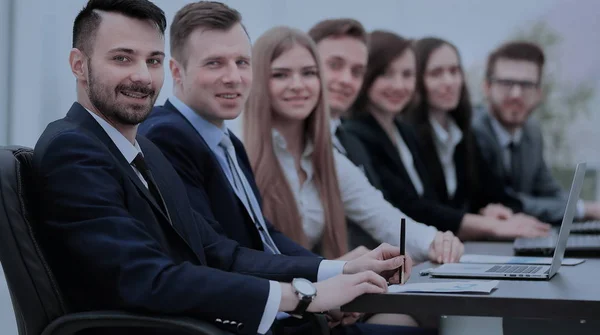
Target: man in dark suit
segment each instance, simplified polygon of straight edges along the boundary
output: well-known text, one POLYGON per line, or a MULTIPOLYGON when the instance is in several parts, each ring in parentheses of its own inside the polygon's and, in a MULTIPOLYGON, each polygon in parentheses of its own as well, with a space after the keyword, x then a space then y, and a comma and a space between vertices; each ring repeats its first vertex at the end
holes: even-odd
MULTIPOLYGON (((342 18, 320 21, 307 32, 317 45, 323 66, 322 69, 328 93, 328 102, 331 114, 331 122, 330 126, 334 148, 344 155, 357 166, 361 169, 370 182, 375 188, 380 189, 382 185, 373 165, 369 154, 359 138, 345 129, 344 122, 344 116, 356 98, 362 85, 368 58, 367 39, 367 33, 362 24, 354 19, 342 18)), ((368 233, 349 220, 348 225, 349 242, 351 247, 361 246, 372 247, 377 244, 368 233)))
POLYGON ((318 23, 307 32, 317 45, 323 65, 323 71, 328 93, 328 102, 331 113, 331 132, 333 136, 334 147, 349 158, 353 163, 361 168, 373 186, 379 189, 381 185, 370 159, 370 155, 357 137, 344 129, 343 118, 357 97, 363 82, 368 59, 368 50, 367 45, 368 35, 361 23, 353 19, 344 18, 324 20, 318 23))
MULTIPOLYGON (((474 119, 473 128, 484 155, 490 166, 494 168, 494 172, 504 180, 506 188, 517 194, 523 204, 523 211, 543 221, 558 223, 562 220, 568 195, 552 175, 544 159, 544 146, 542 133, 538 122, 530 117, 542 98, 541 82, 545 58, 541 47, 531 43, 518 41, 505 43, 489 55, 484 89, 488 102, 488 111, 481 111, 474 119)), ((600 219, 600 203, 579 201, 577 215, 578 219, 600 219)))
MULTIPOLYGON (((247 249, 215 232, 210 222, 192 209, 183 183, 169 162, 149 140, 136 135, 138 124, 147 117, 162 86, 164 75, 164 32, 166 21, 163 11, 147 0, 90 0, 74 21, 73 46, 69 58, 71 69, 77 80, 77 100, 64 118, 49 124, 34 148, 33 164, 39 204, 40 235, 59 285, 67 297, 70 308, 75 311, 114 309, 151 313, 183 315, 208 320, 229 331, 247 334, 266 333, 278 312, 322 311, 337 307, 366 292, 385 292, 385 279, 368 270, 393 274, 390 280, 398 281, 397 269, 404 261, 395 247, 385 245, 358 260, 333 266, 318 257, 288 257, 247 249), (315 284, 310 283, 321 279, 327 279, 315 284)), ((130 334, 160 333, 147 328, 142 332, 112 328, 103 332, 130 334)))
MULTIPOLYGON (((173 56, 170 66, 174 81, 174 96, 170 97, 164 106, 156 107, 147 120, 140 125, 139 132, 158 146, 177 171, 185 183, 192 205, 197 211, 219 223, 215 230, 239 242, 242 246, 277 254, 318 257, 279 232, 262 214, 261 199, 245 149, 240 140, 225 126, 224 121, 238 116, 248 95, 252 79, 249 63, 250 45, 238 12, 221 3, 200 3, 189 4, 177 12, 171 25, 171 52, 173 56), (217 64, 201 66, 217 59, 217 64)), ((386 332, 397 333, 401 328, 393 327, 361 325, 357 328, 343 328, 344 333, 367 332, 381 334, 386 332)), ((333 313, 334 317, 340 317, 340 313, 333 313)))

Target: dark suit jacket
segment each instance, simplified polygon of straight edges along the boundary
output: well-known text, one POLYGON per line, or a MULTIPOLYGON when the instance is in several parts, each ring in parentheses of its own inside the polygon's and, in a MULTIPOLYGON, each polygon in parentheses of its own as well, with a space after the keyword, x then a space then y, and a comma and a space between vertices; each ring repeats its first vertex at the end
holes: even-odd
MULTIPOLYGON (((171 222, 152 198, 149 192, 121 153, 94 118, 80 104, 74 103, 66 117, 48 125, 35 147, 33 160, 36 182, 39 188, 41 236, 60 287, 65 293, 73 310, 113 309, 183 315, 214 322, 228 330, 248 334, 256 333, 269 292, 269 282, 262 278, 288 282, 295 277, 304 277, 315 281, 320 259, 268 255, 262 252, 246 249, 216 233, 206 219, 192 210, 184 185, 168 161, 150 141, 141 136, 136 137, 147 163, 165 200, 171 222), (236 321, 235 325, 219 323, 216 319, 236 321), (240 322, 244 325, 242 329, 234 329, 240 322)), ((120 330, 127 334, 136 334, 130 330, 120 330)), ((113 334, 116 330, 104 330, 113 334)), ((139 333, 148 334, 151 329, 139 333)))
MULTIPOLYGON (((234 192, 216 157, 202 137, 192 125, 168 100, 165 105, 160 107, 155 107, 149 118, 140 125, 139 133, 147 137, 158 147, 171 163, 185 184, 193 208, 206 217, 213 219, 215 230, 240 243, 242 246, 259 250, 263 250, 263 245, 256 227, 245 207, 234 192)), ((316 256, 275 229, 270 223, 266 221, 267 228, 276 245, 284 255, 311 256, 316 256)), ((260 204, 261 199, 243 143, 232 133, 231 139, 235 148, 238 162, 254 192, 260 204)))
POLYGON ((381 182, 372 161, 371 156, 366 148, 358 137, 354 133, 347 130, 346 127, 346 120, 342 120, 342 124, 338 128, 335 135, 338 139, 346 151, 346 157, 362 170, 367 177, 370 183, 375 187, 379 189, 381 188, 381 182))
POLYGON ((459 209, 466 210, 473 213, 477 213, 482 208, 492 203, 500 203, 510 208, 515 212, 522 212, 522 202, 515 196, 505 191, 502 180, 495 175, 485 161, 480 147, 473 137, 473 150, 471 158, 475 168, 474 176, 468 174, 467 159, 468 153, 466 135, 456 147, 453 157, 456 171, 457 188, 452 198, 448 194, 443 170, 431 132, 431 126, 428 124, 423 126, 414 126, 420 146, 421 155, 437 196, 441 203, 459 209))
POLYGON ((411 127, 399 121, 395 122, 397 127, 413 156, 415 168, 419 175, 424 187, 424 193, 422 197, 417 193, 396 147, 376 120, 368 113, 359 118, 346 121, 346 129, 357 136, 365 146, 370 154, 382 185, 381 190, 388 201, 413 219, 428 225, 434 226, 442 231, 447 229, 457 233, 465 211, 457 209, 441 204, 430 181, 426 168, 420 157, 419 145, 415 134, 411 127))
MULTIPOLYGON (((568 195, 553 176, 544 159, 544 143, 540 126, 534 119, 530 119, 524 126, 519 152, 520 159, 518 184, 509 186, 505 184, 508 192, 516 192, 523 204, 523 211, 540 219, 547 222, 560 223, 564 214, 568 195)), ((501 180, 506 180, 506 173, 503 162, 503 151, 492 126, 492 116, 486 111, 481 111, 473 120, 474 133, 479 145, 482 149, 483 157, 491 168, 493 173, 501 180)))

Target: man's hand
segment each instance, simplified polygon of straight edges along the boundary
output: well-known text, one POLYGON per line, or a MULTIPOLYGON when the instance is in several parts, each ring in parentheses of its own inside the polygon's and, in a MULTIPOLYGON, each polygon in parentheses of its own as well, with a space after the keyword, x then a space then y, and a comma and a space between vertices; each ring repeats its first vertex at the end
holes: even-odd
POLYGON ((590 220, 600 220, 600 202, 586 202, 584 203, 585 213, 585 219, 590 220))
POLYGON ((506 220, 510 219, 513 215, 514 214, 512 210, 500 204, 489 204, 484 208, 480 209, 480 214, 484 216, 489 217, 495 218, 501 220, 506 220))
POLYGON ((383 243, 375 249, 356 259, 346 263, 344 267, 344 274, 349 274, 358 273, 364 271, 374 271, 382 276, 391 283, 396 284, 400 282, 400 268, 403 268, 405 281, 409 278, 413 263, 411 258, 408 255, 404 256, 400 256, 400 251, 399 247, 395 247, 385 243, 383 243))
POLYGON ((317 287, 317 295, 308 308, 308 312, 321 312, 339 308, 343 305, 349 303, 357 297, 367 293, 385 293, 387 290, 387 284, 384 278, 371 271, 367 271, 350 275, 339 275, 324 281, 313 284, 317 287))
POLYGON ((433 242, 431 243, 428 254, 430 261, 440 263, 453 263, 459 261, 464 252, 464 245, 452 232, 448 231, 444 233, 438 231, 433 242))
POLYGON ((500 238, 533 237, 540 237, 547 236, 551 228, 551 224, 543 223, 532 217, 524 214, 519 213, 514 215, 511 219, 504 221, 499 221, 493 228, 493 233, 495 237, 500 238))
POLYGON ((349 261, 353 260, 359 257, 364 255, 370 251, 369 249, 363 246, 359 246, 342 256, 336 259, 336 260, 349 261))

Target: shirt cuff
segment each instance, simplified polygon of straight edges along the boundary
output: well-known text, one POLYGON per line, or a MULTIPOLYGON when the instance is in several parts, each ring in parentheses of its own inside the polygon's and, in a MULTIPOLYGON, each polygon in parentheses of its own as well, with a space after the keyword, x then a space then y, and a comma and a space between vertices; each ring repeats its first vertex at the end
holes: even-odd
POLYGON ((279 283, 274 281, 269 281, 269 293, 267 301, 258 329, 258 334, 266 334, 269 330, 274 322, 281 303, 282 294, 281 287, 279 283))
POLYGON ((326 280, 340 274, 343 274, 343 270, 346 263, 346 261, 324 260, 319 265, 317 277, 317 281, 321 281, 326 280))
POLYGON ((406 251, 412 258, 415 263, 421 263, 427 261, 429 257, 429 250, 436 237, 438 231, 435 227, 429 226, 414 221, 410 225, 407 221, 406 234, 407 234, 406 241, 406 251), (414 243, 414 245, 410 244, 414 243))
POLYGON ((577 203, 577 212, 576 217, 579 219, 583 219, 585 216, 585 205, 584 201, 580 199, 577 203))

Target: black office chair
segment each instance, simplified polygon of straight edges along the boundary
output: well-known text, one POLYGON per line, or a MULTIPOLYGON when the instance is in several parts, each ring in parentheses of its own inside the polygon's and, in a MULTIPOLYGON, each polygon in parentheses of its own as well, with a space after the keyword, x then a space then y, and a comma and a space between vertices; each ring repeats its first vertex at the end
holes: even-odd
POLYGON ((230 334, 206 322, 186 318, 135 314, 119 311, 97 311, 77 313, 71 313, 61 293, 35 236, 32 199, 28 194, 30 188, 32 149, 23 147, 0 147, 0 258, 7 282, 20 335, 69 335, 85 329, 110 327, 155 328, 192 334, 213 335, 230 334))

